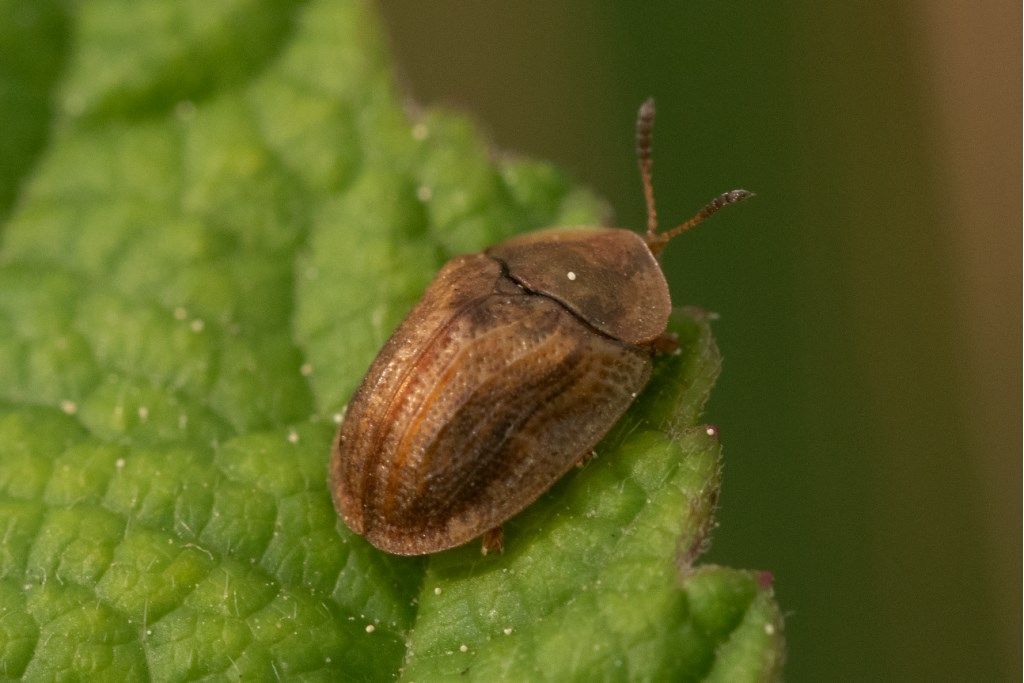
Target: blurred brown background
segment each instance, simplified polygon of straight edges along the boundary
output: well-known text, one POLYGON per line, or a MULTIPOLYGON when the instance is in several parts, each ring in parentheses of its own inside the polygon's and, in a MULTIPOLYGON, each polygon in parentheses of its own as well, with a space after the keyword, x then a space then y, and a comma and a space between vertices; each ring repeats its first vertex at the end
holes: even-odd
POLYGON ((668 249, 664 258, 676 302, 698 304, 722 313, 716 329, 726 364, 707 416, 722 427, 727 466, 717 532, 708 561, 775 571, 779 601, 788 612, 789 680, 849 679, 1005 680, 1020 677, 1021 660, 1021 6, 1012 2, 958 3, 949 0, 854 4, 788 0, 774 3, 578 1, 518 3, 402 2, 381 5, 409 90, 420 101, 472 111, 499 147, 554 161, 611 201, 620 225, 641 227, 644 210, 631 146, 635 107, 648 95, 656 96, 655 177, 660 213, 666 223, 687 217, 713 195, 739 185, 759 192, 758 199, 724 212, 668 249))

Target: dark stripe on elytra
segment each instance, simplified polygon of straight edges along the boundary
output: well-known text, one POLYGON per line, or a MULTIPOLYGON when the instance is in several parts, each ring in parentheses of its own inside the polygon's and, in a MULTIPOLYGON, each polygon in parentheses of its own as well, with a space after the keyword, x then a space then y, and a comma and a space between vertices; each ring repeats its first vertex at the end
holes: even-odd
MULTIPOLYGON (((361 473, 363 523, 364 533, 375 520, 371 513, 381 483, 376 475, 381 460, 388 456, 382 446, 395 422, 395 413, 401 404, 400 396, 404 396, 410 380, 424 364, 429 365, 436 356, 436 343, 464 316, 473 312, 487 301, 491 295, 485 295, 471 300, 452 314, 420 347, 420 351, 415 360, 407 363, 403 375, 389 398, 383 417, 371 423, 372 435, 367 435, 368 446, 366 449, 364 467, 361 473)), ((502 277, 498 274, 496 280, 502 277)))
MULTIPOLYGON (((416 492, 410 495, 403 501, 396 501, 395 496, 401 478, 411 473, 400 471, 402 467, 392 467, 392 475, 387 483, 387 495, 377 500, 378 509, 382 517, 390 519, 391 523, 406 517, 417 522, 422 522, 422 512, 416 512, 414 517, 411 511, 417 508, 420 500, 433 500, 431 491, 424 491, 422 480, 416 492)), ((459 430, 466 431, 467 427, 459 423, 460 414, 466 417, 465 407, 478 407, 484 403, 478 392, 467 392, 458 403, 448 406, 451 416, 432 438, 434 444, 444 441, 445 436, 458 426, 459 430)), ((557 309, 553 309, 554 319, 543 325, 544 338, 534 347, 533 352, 549 341, 558 328, 558 319, 561 314, 557 309)), ((420 473, 428 471, 432 466, 431 459, 434 455, 428 443, 417 469, 420 473)), ((474 339, 474 343, 478 343, 486 337, 497 333, 511 325, 518 325, 521 321, 515 320, 502 325, 491 327, 483 336, 474 339)), ((499 369, 492 377, 506 373, 514 364, 499 369)), ((529 360, 530 354, 525 354, 518 362, 529 360)), ((451 362, 456 363, 459 358, 458 354, 451 362)), ((486 378, 481 378, 481 384, 486 383, 486 378)), ((471 431, 472 423, 467 428, 471 431)))
MULTIPOLYGON (((405 431, 398 439, 396 447, 391 454, 392 459, 389 478, 385 481, 383 493, 376 498, 377 508, 383 517, 392 519, 395 515, 396 502, 396 495, 407 477, 413 474, 407 470, 409 458, 413 451, 414 446, 408 445, 404 448, 408 435, 409 425, 402 425, 405 431)), ((495 325, 493 313, 481 313, 489 307, 482 305, 492 301, 500 295, 491 295, 481 300, 481 306, 474 308, 465 314, 470 318, 477 316, 477 326, 490 325, 481 336, 472 336, 472 344, 480 344, 489 337, 500 333, 511 327, 518 329, 522 320, 511 320, 495 325)), ((480 402, 475 393, 469 391, 455 402, 454 397, 449 397, 452 402, 441 407, 452 414, 445 424, 434 436, 434 441, 441 439, 446 430, 458 416, 463 407, 472 402, 480 402)), ((464 349, 451 358, 439 377, 434 379, 441 387, 461 370, 460 364, 464 353, 464 349)), ((429 395, 417 407, 412 419, 422 416, 424 411, 431 412, 436 404, 429 402, 429 395)), ((428 444, 423 460, 415 467, 420 474, 430 468, 428 444)), ((557 325, 557 310, 552 310, 555 320, 550 324, 545 324, 545 333, 549 338, 557 325)), ((408 504, 412 504, 419 493, 408 495, 408 504)), ((505 372, 509 366, 504 366, 495 372, 491 377, 505 372)), ((479 377, 481 383, 486 382, 487 378, 479 377)))
MULTIPOLYGON (((476 442, 473 456, 468 461, 472 464, 459 479, 459 483, 441 501, 429 496, 429 510, 416 505, 416 512, 434 519, 447 519, 468 508, 474 507, 476 503, 485 493, 494 476, 486 473, 496 471, 490 467, 497 460, 508 455, 504 450, 511 436, 539 410, 562 393, 577 380, 575 369, 585 359, 581 346, 577 345, 571 352, 554 366, 531 382, 524 383, 515 396, 505 397, 505 406, 496 406, 495 416, 505 418, 492 420, 476 442), (510 406, 510 401, 523 406, 528 400, 530 405, 515 416, 501 410, 510 406)), ((529 357, 525 357, 516 364, 527 361, 529 357)), ((513 369, 515 365, 507 367, 506 372, 513 369)))

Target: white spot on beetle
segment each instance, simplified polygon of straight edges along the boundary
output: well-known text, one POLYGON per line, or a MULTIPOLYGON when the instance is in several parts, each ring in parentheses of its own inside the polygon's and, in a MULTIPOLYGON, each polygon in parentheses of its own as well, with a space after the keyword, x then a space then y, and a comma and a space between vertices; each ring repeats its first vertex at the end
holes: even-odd
POLYGON ((69 415, 72 415, 76 413, 78 409, 78 407, 76 403, 70 400, 61 400, 60 407, 63 412, 69 415))
POLYGON ((568 272, 567 273, 567 277, 570 281, 574 281, 576 280, 576 276, 575 272, 571 271, 570 271, 568 272))

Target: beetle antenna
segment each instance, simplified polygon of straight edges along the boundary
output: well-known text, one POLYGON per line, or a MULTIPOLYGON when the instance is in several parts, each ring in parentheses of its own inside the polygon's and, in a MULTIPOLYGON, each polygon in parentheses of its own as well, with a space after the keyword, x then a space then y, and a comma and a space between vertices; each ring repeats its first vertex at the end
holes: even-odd
POLYGON ((636 152, 642 181, 647 213, 647 228, 646 233, 647 241, 651 242, 655 237, 657 229, 657 217, 652 180, 652 158, 651 154, 653 125, 655 117, 655 107, 653 98, 648 98, 641 105, 638 112, 636 127, 636 152))
POLYGON ((735 189, 717 196, 707 204, 691 218, 671 230, 655 234, 648 233, 647 242, 650 249, 656 256, 671 239, 696 226, 724 207, 755 196, 752 192, 742 189, 735 189))

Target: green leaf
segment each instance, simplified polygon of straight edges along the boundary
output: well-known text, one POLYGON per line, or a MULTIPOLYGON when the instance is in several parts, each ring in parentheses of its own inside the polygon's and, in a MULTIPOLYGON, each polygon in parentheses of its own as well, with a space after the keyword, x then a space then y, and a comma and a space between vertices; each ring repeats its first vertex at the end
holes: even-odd
POLYGON ((445 260, 533 227, 601 222, 605 205, 546 164, 496 158, 465 117, 435 110, 408 114, 394 85, 376 17, 365 2, 84 2, 72 6, 3 0, 14 17, 41 11, 40 36, 66 20, 64 39, 46 47, 16 37, 17 25, 0 24, 0 50, 19 56, 9 68, 32 88, 36 108, 24 112, 0 79, 0 117, 22 128, 0 127, 0 149, 22 149, 0 178, 0 218, 4 186, 16 193, 0 235, 0 668, 5 677, 182 680, 202 677, 433 680, 460 674, 477 679, 764 679, 779 673, 782 623, 766 574, 692 565, 711 530, 721 464, 717 435, 698 421, 720 363, 706 317, 695 310, 676 313, 680 353, 659 359, 653 383, 588 463, 507 525, 505 554, 485 557, 469 546, 426 558, 399 558, 380 553, 339 523, 326 487, 326 464, 336 420, 376 351, 445 260))

